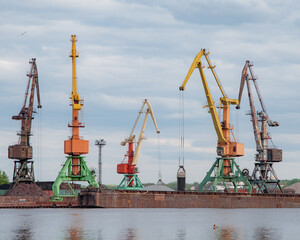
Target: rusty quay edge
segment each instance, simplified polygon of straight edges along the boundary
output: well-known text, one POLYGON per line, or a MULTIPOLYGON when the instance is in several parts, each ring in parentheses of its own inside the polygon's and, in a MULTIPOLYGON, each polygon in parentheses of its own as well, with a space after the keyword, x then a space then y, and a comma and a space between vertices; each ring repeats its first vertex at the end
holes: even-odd
POLYGON ((149 191, 126 191, 122 190, 112 191, 94 191, 90 190, 81 192, 78 196, 78 207, 85 208, 95 207, 102 208, 300 208, 300 194, 257 194, 209 192, 171 192, 149 191))

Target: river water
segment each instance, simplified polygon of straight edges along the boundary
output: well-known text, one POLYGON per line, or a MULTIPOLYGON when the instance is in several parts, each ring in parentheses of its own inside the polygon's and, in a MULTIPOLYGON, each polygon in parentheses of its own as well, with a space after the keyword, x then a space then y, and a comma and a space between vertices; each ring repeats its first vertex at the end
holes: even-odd
POLYGON ((15 239, 30 240, 65 239, 76 240, 82 239, 101 240, 105 239, 114 240, 153 240, 162 239, 179 240, 202 239, 206 240, 215 239, 225 240, 236 239, 250 239, 267 240, 279 239, 296 240, 300 239, 300 209, 0 209, 0 240, 7 240, 15 239))

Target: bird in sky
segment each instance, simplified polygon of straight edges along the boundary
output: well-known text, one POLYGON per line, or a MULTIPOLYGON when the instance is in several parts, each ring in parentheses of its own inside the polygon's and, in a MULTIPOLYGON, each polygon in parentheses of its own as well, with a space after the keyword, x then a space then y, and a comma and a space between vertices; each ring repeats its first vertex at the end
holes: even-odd
POLYGON ((26 32, 25 30, 24 32, 19 35, 23 36, 26 32))

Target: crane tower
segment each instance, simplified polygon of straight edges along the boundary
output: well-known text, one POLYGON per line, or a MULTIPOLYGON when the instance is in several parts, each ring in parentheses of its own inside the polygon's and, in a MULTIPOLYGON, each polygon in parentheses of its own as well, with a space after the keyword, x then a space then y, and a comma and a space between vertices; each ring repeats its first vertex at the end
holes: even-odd
POLYGON ((243 68, 240 86, 239 95, 239 103, 236 108, 240 110, 240 105, 244 86, 246 82, 247 87, 250 109, 249 115, 251 116, 251 120, 253 128, 254 136, 256 144, 255 165, 253 172, 251 176, 249 176, 249 172, 247 169, 243 170, 244 175, 248 176, 251 184, 258 188, 258 192, 269 193, 274 192, 277 187, 278 187, 282 193, 282 190, 280 186, 280 181, 277 176, 273 167, 273 163, 280 162, 282 161, 282 150, 275 147, 276 146, 270 147, 269 142, 273 144, 272 139, 268 131, 268 127, 278 127, 279 123, 271 120, 267 113, 265 106, 263 102, 261 93, 258 87, 257 78, 254 74, 252 69, 253 65, 248 59, 243 68), (252 80, 261 106, 261 111, 256 111, 255 105, 250 83, 252 80))
POLYGON ((8 158, 13 159, 18 159, 14 161, 14 165, 13 182, 14 186, 21 182, 25 182, 30 183, 35 182, 34 172, 33 161, 31 161, 33 154, 32 146, 30 144, 31 131, 33 115, 35 112, 33 108, 35 89, 37 93, 37 99, 38 103, 37 108, 42 108, 40 101, 39 87, 37 67, 35 58, 32 58, 29 62, 31 65, 31 70, 27 75, 29 79, 28 80, 27 88, 25 94, 25 98, 24 103, 18 115, 12 117, 12 119, 17 120, 21 120, 21 131, 17 134, 20 136, 18 144, 13 145, 8 147, 8 158), (27 101, 29 92, 30 85, 31 85, 29 101, 27 101))
MULTIPOLYGON (((75 42, 77 41, 76 35, 71 35, 72 48, 70 56, 72 59, 72 93, 71 97, 72 115, 72 123, 68 125, 72 130, 72 135, 69 139, 64 141, 64 153, 68 155, 67 159, 54 183, 52 187, 53 193, 53 200, 62 200, 62 196, 60 196, 59 191, 60 184, 65 181, 87 181, 91 187, 99 187, 98 183, 96 182, 95 178, 88 167, 82 155, 89 152, 89 140, 83 140, 79 135, 79 129, 84 127, 83 123, 79 121, 79 112, 83 104, 83 100, 79 96, 77 92, 76 62, 76 58, 80 56, 77 54, 75 42)), ((75 196, 76 194, 72 188, 73 194, 69 196, 75 196)))

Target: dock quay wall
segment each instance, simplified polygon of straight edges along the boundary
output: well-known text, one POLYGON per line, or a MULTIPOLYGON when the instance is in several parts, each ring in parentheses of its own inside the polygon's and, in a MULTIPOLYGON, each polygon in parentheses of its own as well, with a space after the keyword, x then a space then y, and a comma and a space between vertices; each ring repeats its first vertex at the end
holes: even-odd
POLYGON ((78 207, 85 207, 116 208, 300 208, 300 194, 256 194, 234 193, 220 193, 206 192, 202 193, 198 192, 172 192, 142 191, 104 191, 100 192, 92 191, 83 191, 78 196, 78 207))
POLYGON ((51 197, 29 196, 0 196, 0 208, 61 208, 74 207, 78 207, 78 202, 77 197, 67 197, 62 201, 58 201, 54 202, 50 201, 51 197))

